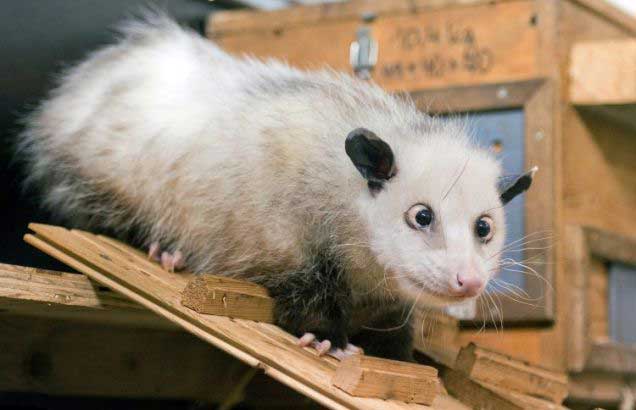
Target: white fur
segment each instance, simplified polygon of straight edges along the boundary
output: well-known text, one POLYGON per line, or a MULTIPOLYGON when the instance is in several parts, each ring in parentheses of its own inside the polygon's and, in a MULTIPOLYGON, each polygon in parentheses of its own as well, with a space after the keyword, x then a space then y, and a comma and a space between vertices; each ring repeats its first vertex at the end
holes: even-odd
POLYGON ((302 72, 279 62, 232 57, 210 42, 162 17, 151 21, 129 24, 118 44, 101 49, 64 75, 59 86, 30 118, 22 140, 23 156, 30 161, 30 182, 44 190, 43 203, 73 226, 111 228, 120 233, 141 226, 147 244, 157 239, 185 253, 190 270, 251 277, 301 266, 313 247, 328 246, 333 254, 343 257, 355 294, 401 295, 424 302, 449 302, 448 291, 457 273, 467 269, 487 280, 496 266, 504 238, 504 218, 496 186, 500 171, 498 163, 487 153, 472 147, 464 129, 420 113, 412 103, 388 95, 377 87, 331 71, 302 72), (373 196, 343 149, 346 135, 354 128, 367 127, 390 145, 396 156, 397 175, 373 196), (415 203, 429 204, 437 215, 434 230, 414 230, 404 222, 404 213, 415 203), (475 238, 474 223, 485 212, 494 219, 496 234, 486 246, 475 238), (421 288, 406 279, 412 276, 421 288))

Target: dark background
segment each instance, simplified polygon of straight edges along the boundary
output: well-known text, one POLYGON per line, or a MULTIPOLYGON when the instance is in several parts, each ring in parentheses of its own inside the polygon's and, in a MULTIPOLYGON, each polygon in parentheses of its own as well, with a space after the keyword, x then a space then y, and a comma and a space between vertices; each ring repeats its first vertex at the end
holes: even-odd
POLYGON ((28 222, 50 222, 49 216, 38 210, 36 198, 31 194, 22 194, 20 164, 12 153, 14 142, 21 128, 19 119, 29 112, 54 84, 55 75, 63 68, 80 60, 90 51, 111 41, 114 27, 118 22, 136 15, 143 9, 149 7, 164 10, 183 23, 202 31, 206 15, 215 10, 231 7, 229 3, 220 3, 203 0, 165 0, 161 1, 117 0, 1 0, 0 5, 0 218, 0 263, 69 270, 65 266, 24 243, 21 238, 26 232, 28 222))

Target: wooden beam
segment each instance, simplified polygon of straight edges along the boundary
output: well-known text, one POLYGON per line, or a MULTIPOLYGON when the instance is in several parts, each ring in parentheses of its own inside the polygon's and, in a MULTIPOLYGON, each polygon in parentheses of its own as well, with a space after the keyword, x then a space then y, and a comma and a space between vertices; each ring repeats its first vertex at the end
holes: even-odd
POLYGON ((92 281, 86 276, 81 274, 60 272, 5 264, 0 264, 0 310, 14 314, 44 317, 80 320, 95 323, 116 324, 130 326, 176 329, 175 325, 124 297, 92 281))
POLYGON ((455 369, 463 372, 472 380, 509 390, 550 400, 556 403, 561 403, 567 395, 568 389, 567 378, 566 374, 561 374, 536 367, 502 354, 484 349, 472 343, 460 351, 456 364, 455 369))
POLYGON ((585 110, 594 112, 630 127, 636 127, 636 39, 627 39, 623 40, 610 40, 576 44, 572 47, 570 71, 570 99, 572 104, 585 110))
POLYGON ((437 369, 429 366, 384 359, 361 355, 355 355, 341 362, 336 371, 333 381, 333 385, 354 396, 361 397, 371 397, 385 399, 393 399, 409 403, 432 404, 439 391, 439 380, 437 376, 437 369))
POLYGON ((268 323, 273 323, 274 302, 264 287, 243 280, 239 280, 212 275, 201 275, 191 280, 183 291, 182 305, 204 314, 219 315, 237 318, 253 320, 268 323))

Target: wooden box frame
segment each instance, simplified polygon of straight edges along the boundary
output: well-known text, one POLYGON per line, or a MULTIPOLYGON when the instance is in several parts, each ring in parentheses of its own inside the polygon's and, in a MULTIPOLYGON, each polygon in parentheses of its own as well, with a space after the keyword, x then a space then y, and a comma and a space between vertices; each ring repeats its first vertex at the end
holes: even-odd
MULTIPOLYGON (((619 235, 596 228, 571 225, 566 227, 566 240, 570 251, 566 256, 566 264, 572 289, 568 311, 569 316, 568 365, 570 370, 576 372, 602 372, 627 375, 636 373, 636 346, 632 346, 610 341, 606 334, 600 335, 592 329, 592 305, 596 312, 601 311, 601 316, 605 315, 605 319, 607 323, 607 311, 601 308, 607 305, 607 297, 598 299, 590 295, 590 281, 593 262, 620 262, 636 266, 636 238, 619 235)), ((606 276, 608 272, 602 267, 600 274, 606 276)))

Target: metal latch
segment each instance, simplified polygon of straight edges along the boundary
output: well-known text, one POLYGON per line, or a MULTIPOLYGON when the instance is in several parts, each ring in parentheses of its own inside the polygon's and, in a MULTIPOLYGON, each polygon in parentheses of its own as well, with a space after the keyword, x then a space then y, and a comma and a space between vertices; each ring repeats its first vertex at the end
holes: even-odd
MULTIPOLYGON (((373 38, 371 34, 371 27, 367 25, 363 25, 356 31, 356 41, 352 42, 350 46, 350 63, 355 73, 358 77, 366 80, 371 78, 371 72, 377 63, 378 53, 378 43, 373 38)), ((375 18, 375 14, 368 13, 362 16, 364 23, 371 23, 375 18)))

